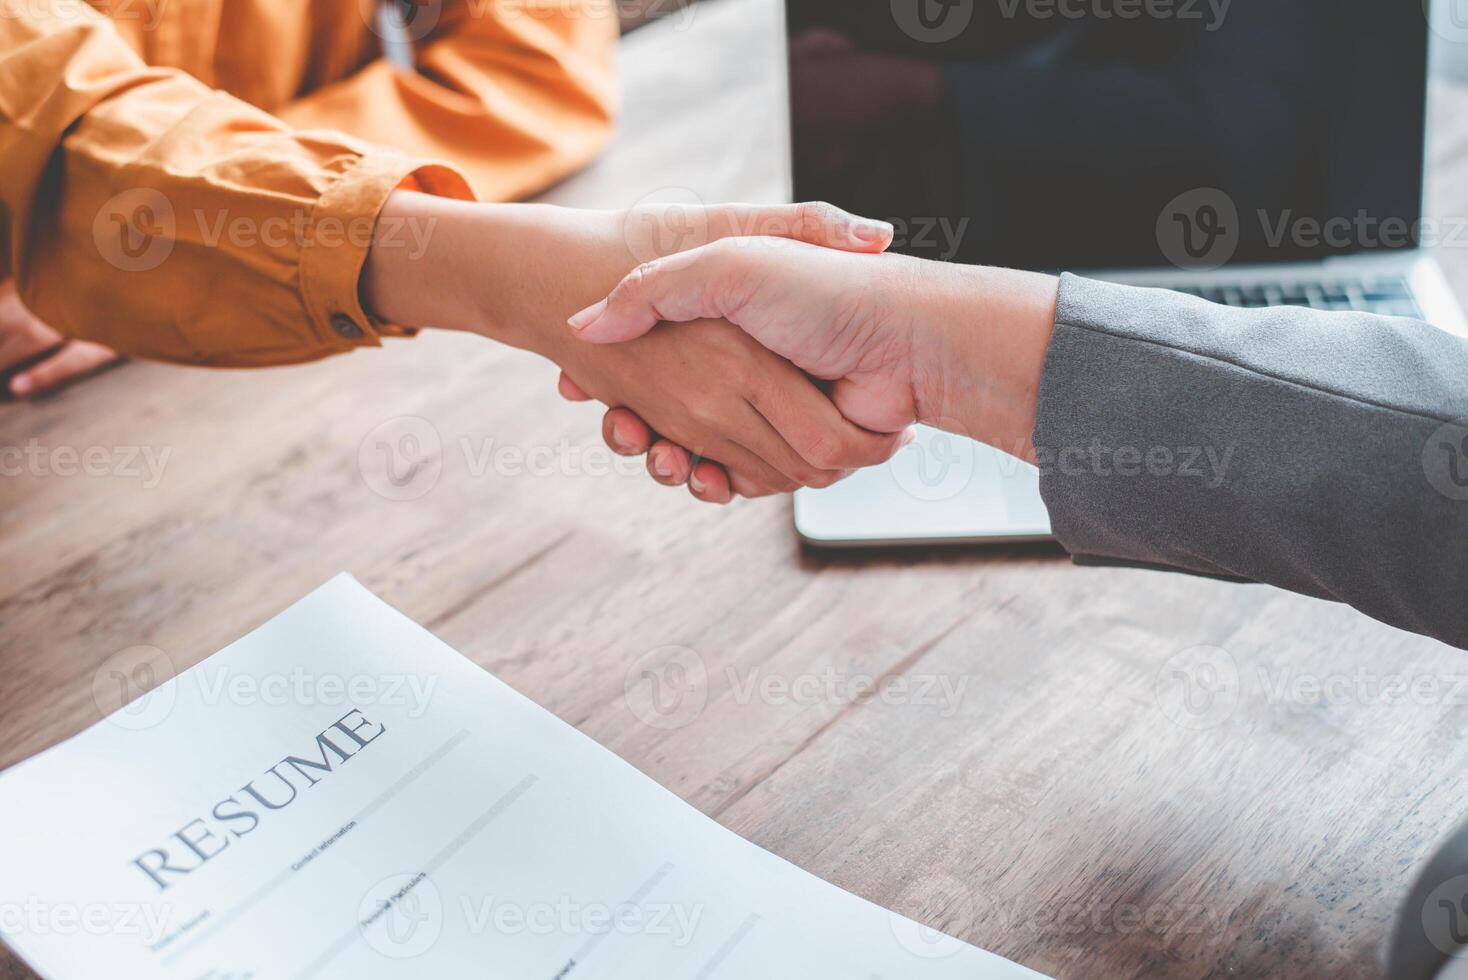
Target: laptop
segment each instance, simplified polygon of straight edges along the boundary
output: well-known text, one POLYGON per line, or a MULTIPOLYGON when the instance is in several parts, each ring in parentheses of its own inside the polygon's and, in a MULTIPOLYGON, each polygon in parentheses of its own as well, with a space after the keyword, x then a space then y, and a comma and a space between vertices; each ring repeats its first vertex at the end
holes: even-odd
MULTIPOLYGON (((1422 4, 1353 0, 1189 0, 1163 4, 1019 0, 786 0, 794 198, 828 200, 855 213, 892 220, 897 232, 893 249, 931 259, 1075 273, 1116 282, 1169 288, 1238 308, 1292 305, 1413 317, 1468 336, 1468 323, 1427 247, 1456 233, 1423 218, 1428 27, 1422 4)), ((892 460, 826 490, 797 493, 794 521, 803 540, 819 546, 1042 540, 1051 534, 1034 466, 965 439, 922 428, 917 441, 892 460)))

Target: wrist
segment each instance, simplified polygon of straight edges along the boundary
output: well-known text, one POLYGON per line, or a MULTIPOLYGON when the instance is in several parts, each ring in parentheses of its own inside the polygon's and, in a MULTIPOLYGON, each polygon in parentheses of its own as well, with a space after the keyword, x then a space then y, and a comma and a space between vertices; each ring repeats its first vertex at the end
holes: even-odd
POLYGON ((1033 432, 1045 357, 1054 327, 1059 280, 1052 276, 988 267, 943 265, 935 288, 925 290, 914 328, 914 392, 921 422, 986 443, 1019 458, 1034 461, 1033 432))
POLYGON ((531 204, 480 204, 401 190, 390 197, 380 214, 360 285, 364 306, 377 318, 412 327, 431 327, 476 333, 506 344, 546 355, 562 339, 564 318, 615 285, 627 268, 615 214, 531 204))

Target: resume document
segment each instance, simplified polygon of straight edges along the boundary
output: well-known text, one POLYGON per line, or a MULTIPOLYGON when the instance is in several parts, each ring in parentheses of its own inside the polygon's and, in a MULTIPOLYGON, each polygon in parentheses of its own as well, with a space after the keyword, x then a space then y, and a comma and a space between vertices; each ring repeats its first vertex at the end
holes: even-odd
POLYGON ((275 978, 493 977, 514 980, 821 980, 1019 980, 1040 975, 900 917, 826 883, 728 831, 571 727, 502 684, 343 574, 228 648, 120 708, 88 730, 0 775, 0 932, 21 957, 43 976, 220 980, 275 978))

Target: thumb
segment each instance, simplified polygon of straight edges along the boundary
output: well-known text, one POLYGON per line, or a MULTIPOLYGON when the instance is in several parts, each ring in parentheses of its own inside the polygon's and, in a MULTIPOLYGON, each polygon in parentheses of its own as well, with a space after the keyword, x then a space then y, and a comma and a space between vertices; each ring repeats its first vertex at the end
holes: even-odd
POLYGON ((838 411, 849 421, 858 426, 879 433, 893 433, 905 431, 916 422, 916 410, 909 397, 903 398, 902 387, 869 373, 848 376, 838 380, 832 385, 829 394, 838 411))
POLYGON ((723 284, 732 281, 726 273, 730 262, 735 261, 730 251, 713 244, 641 265, 622 280, 607 297, 570 317, 568 323, 579 338, 592 343, 617 343, 642 337, 661 321, 683 322, 700 319, 726 317, 732 304, 726 296, 723 284))

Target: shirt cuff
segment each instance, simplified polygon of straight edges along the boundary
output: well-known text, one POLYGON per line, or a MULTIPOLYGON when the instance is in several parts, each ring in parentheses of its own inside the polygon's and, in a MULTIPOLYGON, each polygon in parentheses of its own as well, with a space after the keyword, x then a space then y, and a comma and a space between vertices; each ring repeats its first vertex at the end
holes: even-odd
MULTIPOLYGON (((416 160, 390 153, 374 153, 364 156, 324 191, 312 210, 308 234, 301 257, 301 293, 313 330, 324 348, 341 351, 363 346, 380 346, 382 336, 411 336, 416 330, 374 319, 362 306, 359 288, 361 273, 369 251, 379 215, 389 195, 398 189, 410 189, 445 197, 473 201, 474 196, 463 176, 447 165, 416 160)), ((411 228, 398 231, 412 243, 411 228)))

